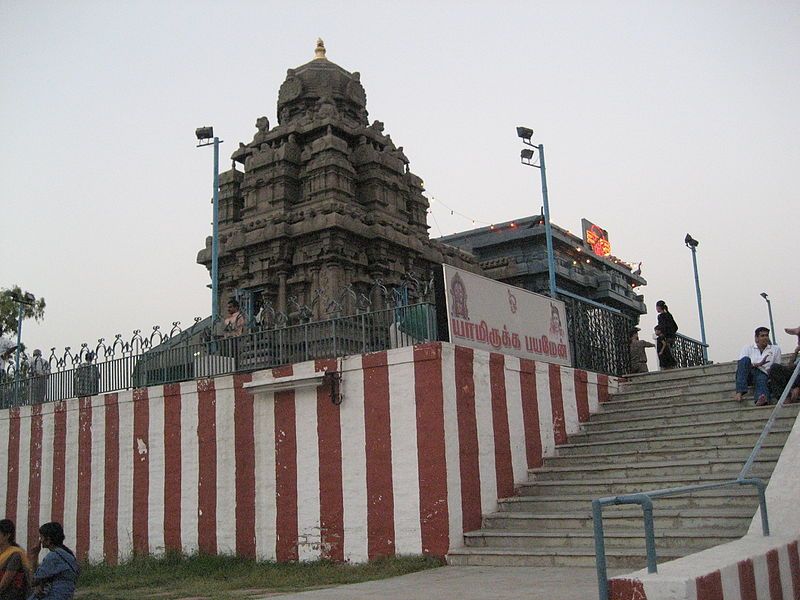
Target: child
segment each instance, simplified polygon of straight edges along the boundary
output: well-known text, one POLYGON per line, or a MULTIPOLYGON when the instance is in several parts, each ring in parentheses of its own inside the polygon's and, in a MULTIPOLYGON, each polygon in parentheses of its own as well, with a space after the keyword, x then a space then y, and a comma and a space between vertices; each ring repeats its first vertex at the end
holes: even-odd
POLYGON ((654 344, 645 340, 640 340, 638 336, 639 328, 632 328, 629 338, 630 342, 630 353, 631 373, 647 373, 648 371, 646 354, 645 349, 654 347, 654 344))
POLYGON ((660 369, 665 370, 675 368, 677 364, 673 355, 668 341, 662 330, 658 325, 654 329, 656 337, 656 346, 660 369))

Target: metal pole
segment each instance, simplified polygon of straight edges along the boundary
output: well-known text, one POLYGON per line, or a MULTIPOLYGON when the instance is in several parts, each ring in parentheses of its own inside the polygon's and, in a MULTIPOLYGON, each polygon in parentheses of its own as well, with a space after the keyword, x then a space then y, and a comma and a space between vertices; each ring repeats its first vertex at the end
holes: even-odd
POLYGON ((20 367, 20 355, 21 335, 24 312, 24 304, 19 301, 17 340, 17 346, 15 350, 15 365, 14 396, 15 405, 19 400, 19 389, 20 367))
POLYGON ((548 272, 549 280, 549 294, 552 298, 556 298, 555 256, 554 258, 552 231, 550 218, 547 183, 546 177, 545 156, 543 143, 538 145, 543 201, 543 207, 547 252, 548 272))
POLYGON ((697 301, 701 333, 701 340, 703 344, 703 354, 704 364, 708 362, 708 358, 707 343, 705 331, 702 305, 701 292, 700 288, 696 255, 696 246, 690 246, 692 255, 697 301))
POLYGON ((645 496, 642 501, 643 516, 645 533, 645 540, 647 560, 647 567, 648 573, 657 573, 657 561, 654 531, 653 512, 653 504, 651 499, 645 496))
POLYGON ((608 585, 607 566, 604 541, 604 534, 602 520, 602 505, 600 501, 596 499, 592 501, 592 511, 594 534, 596 565, 596 572, 598 584, 599 600, 608 600, 608 585))
POLYGON ((761 481, 759 481, 756 486, 759 494, 759 503, 761 516, 762 532, 764 536, 769 536, 770 532, 765 493, 766 485, 761 481))
POLYGON ((22 326, 24 314, 24 305, 21 301, 18 304, 19 309, 18 312, 18 323, 17 340, 17 344, 15 352, 15 378, 18 379, 19 375, 20 350, 21 340, 21 336, 22 326))
POLYGON ((764 297, 767 304, 771 330, 772 336, 772 344, 776 344, 776 331, 774 326, 772 310, 771 309, 771 303, 768 297, 764 297))
POLYGON ((213 137, 214 151, 213 195, 213 218, 212 241, 212 271, 211 275, 212 279, 212 328, 213 328, 219 316, 218 275, 219 213, 219 137, 213 137))

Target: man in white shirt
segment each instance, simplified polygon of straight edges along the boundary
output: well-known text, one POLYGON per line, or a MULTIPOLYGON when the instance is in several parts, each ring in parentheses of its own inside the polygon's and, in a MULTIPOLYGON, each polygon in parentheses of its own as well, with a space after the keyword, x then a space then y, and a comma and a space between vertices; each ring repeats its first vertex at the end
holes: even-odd
POLYGON ((770 344, 769 329, 765 327, 758 327, 755 331, 755 343, 744 346, 741 352, 736 371, 736 391, 734 397, 735 401, 742 401, 749 385, 753 385, 755 402, 756 406, 763 406, 769 402, 768 377, 769 371, 773 364, 780 364, 781 358, 781 350, 776 344, 770 344))

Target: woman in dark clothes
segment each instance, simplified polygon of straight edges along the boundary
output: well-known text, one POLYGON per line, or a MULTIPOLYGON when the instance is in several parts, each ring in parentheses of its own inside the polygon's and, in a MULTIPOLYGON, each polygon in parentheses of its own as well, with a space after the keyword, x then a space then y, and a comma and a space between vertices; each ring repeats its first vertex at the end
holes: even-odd
POLYGON ((29 555, 34 566, 33 584, 37 598, 44 600, 72 600, 76 583, 80 570, 73 551, 64 545, 65 536, 61 524, 56 522, 50 522, 43 525, 39 528, 40 540, 39 544, 29 550, 29 555), (39 565, 38 557, 42 547, 50 550, 39 565))
POLYGON ((664 300, 659 300, 656 304, 656 312, 658 313, 657 322, 658 326, 661 330, 662 334, 670 342, 674 340, 678 331, 678 327, 664 300))

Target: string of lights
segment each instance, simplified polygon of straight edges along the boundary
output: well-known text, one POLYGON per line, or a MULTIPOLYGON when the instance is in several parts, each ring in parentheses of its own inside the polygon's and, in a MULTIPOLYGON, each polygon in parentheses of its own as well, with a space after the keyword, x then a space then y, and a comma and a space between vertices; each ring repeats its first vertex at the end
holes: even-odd
POLYGON ((439 205, 449 211, 450 215, 453 215, 461 217, 471 222, 473 226, 481 225, 482 226, 489 226, 493 224, 481 220, 463 213, 454 209, 435 197, 431 197, 429 205, 428 214, 433 215, 433 205, 439 205))

